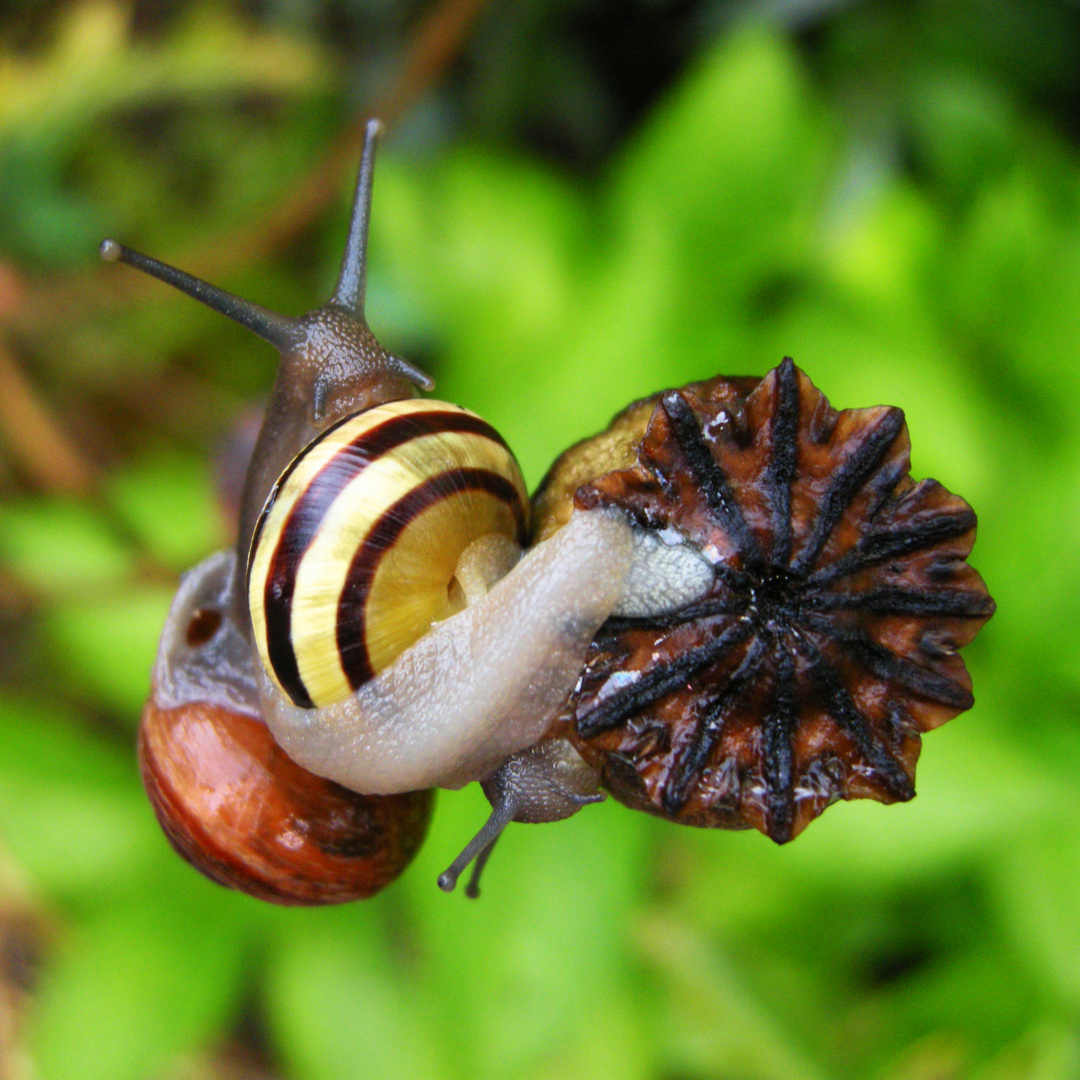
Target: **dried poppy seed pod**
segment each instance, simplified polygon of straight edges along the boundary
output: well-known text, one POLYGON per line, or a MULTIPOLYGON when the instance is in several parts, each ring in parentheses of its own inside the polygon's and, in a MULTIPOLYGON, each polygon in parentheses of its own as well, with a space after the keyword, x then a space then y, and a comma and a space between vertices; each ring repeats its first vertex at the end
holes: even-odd
POLYGON ((890 407, 836 411, 789 358, 762 380, 717 378, 637 402, 618 416, 607 432, 566 452, 555 464, 535 500, 538 537, 548 536, 576 511, 615 506, 661 539, 690 541, 711 562, 716 577, 706 595, 665 617, 613 617, 601 629, 588 652, 583 676, 552 727, 601 773, 604 786, 623 804, 687 824, 723 828, 757 828, 779 843, 789 841, 836 799, 869 797, 886 803, 911 799, 921 735, 973 705, 969 675, 958 653, 995 610, 980 576, 965 561, 974 541, 976 518, 969 506, 933 480, 913 481, 909 475, 909 442, 902 412, 890 407))

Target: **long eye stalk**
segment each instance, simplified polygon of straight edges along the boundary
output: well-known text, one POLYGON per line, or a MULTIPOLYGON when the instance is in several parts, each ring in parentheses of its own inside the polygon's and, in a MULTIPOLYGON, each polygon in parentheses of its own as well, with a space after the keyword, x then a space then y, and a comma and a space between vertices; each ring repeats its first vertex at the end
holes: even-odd
MULTIPOLYGON (((112 239, 105 239, 98 250, 105 261, 125 263, 174 287, 230 319, 250 329, 283 353, 302 344, 306 333, 308 319, 284 316, 241 298, 188 273, 127 247, 112 239)), ((360 169, 352 209, 349 232, 336 286, 329 303, 344 309, 360 324, 366 326, 363 307, 366 283, 367 246, 372 198, 375 151, 384 126, 373 118, 366 126, 360 169)))
POLYGON ((367 122, 360 167, 351 214, 349 230, 338 278, 331 301, 346 309, 359 319, 363 319, 366 281, 367 250, 372 198, 375 152, 383 127, 380 121, 373 119, 367 122))
POLYGON ((170 285, 230 319, 248 328, 283 353, 301 343, 303 335, 303 320, 278 314, 226 291, 186 272, 127 247, 112 239, 106 239, 100 244, 99 251, 102 258, 109 262, 123 262, 170 285))
MULTIPOLYGON (((356 361, 358 370, 370 370, 373 358, 380 370, 404 376, 422 389, 431 390, 435 383, 426 373, 406 359, 387 352, 370 333, 364 313, 368 235, 371 212, 375 151, 383 128, 381 122, 373 119, 367 123, 360 167, 345 250, 333 294, 321 308, 297 318, 281 315, 237 296, 181 270, 125 246, 110 238, 103 241, 98 249, 104 261, 123 262, 170 285, 252 331, 278 349, 282 356, 308 360, 332 352, 343 362, 356 361)), ((320 391, 316 389, 314 403, 316 416, 322 416, 320 391)))

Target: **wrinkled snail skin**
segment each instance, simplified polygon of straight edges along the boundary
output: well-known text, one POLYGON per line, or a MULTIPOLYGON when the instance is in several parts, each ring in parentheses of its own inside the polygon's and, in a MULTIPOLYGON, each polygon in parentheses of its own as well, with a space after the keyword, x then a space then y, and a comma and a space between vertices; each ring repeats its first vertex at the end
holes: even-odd
POLYGON ((388 793, 428 786, 455 788, 490 775, 507 757, 542 740, 551 714, 565 699, 579 676, 586 649, 621 597, 635 552, 634 533, 622 514, 603 512, 579 515, 550 541, 534 549, 482 599, 434 626, 388 668, 344 700, 315 709, 298 708, 274 687, 268 674, 261 674, 264 718, 286 753, 311 771, 365 792, 388 793))

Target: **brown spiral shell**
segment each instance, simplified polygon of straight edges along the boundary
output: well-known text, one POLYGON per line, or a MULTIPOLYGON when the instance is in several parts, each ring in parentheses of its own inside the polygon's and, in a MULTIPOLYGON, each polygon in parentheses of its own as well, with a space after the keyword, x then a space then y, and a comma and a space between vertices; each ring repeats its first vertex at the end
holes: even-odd
POLYGON ((151 697, 145 708, 139 733, 139 759, 144 785, 163 830, 176 851, 211 880, 267 901, 287 905, 320 905, 368 898, 394 880, 406 868, 426 835, 433 807, 433 791, 420 791, 387 796, 362 795, 307 772, 285 755, 261 721, 208 702, 192 702, 180 708, 160 709, 151 697))
POLYGON ((972 706, 971 681, 958 652, 995 610, 981 577, 965 561, 974 541, 976 518, 970 507, 933 480, 911 480, 908 436, 902 410, 887 407, 837 411, 789 358, 761 380, 718 378, 656 395, 624 410, 605 433, 566 452, 554 465, 535 501, 541 538, 556 530, 575 508, 620 507, 641 527, 695 545, 715 567, 714 585, 697 604, 659 619, 610 618, 590 648, 583 676, 552 730, 567 737, 620 802, 688 825, 728 828, 755 827, 780 843, 790 840, 835 800, 868 797, 887 803, 911 799, 922 734, 972 706))

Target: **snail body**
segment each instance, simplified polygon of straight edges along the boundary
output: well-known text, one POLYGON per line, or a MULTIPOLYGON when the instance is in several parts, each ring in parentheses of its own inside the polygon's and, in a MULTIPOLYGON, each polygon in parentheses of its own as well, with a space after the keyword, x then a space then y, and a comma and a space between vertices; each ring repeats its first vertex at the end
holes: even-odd
POLYGON ((764 378, 717 378, 635 401, 605 431, 562 454, 530 504, 514 455, 489 424, 461 407, 414 396, 434 386, 425 373, 379 346, 363 313, 367 230, 378 123, 368 125, 346 251, 334 294, 324 306, 296 320, 277 315, 109 240, 101 254, 151 273, 248 327, 279 348, 281 364, 246 478, 236 548, 211 557, 185 577, 165 625, 139 739, 142 771, 155 811, 175 848, 213 879, 280 903, 327 903, 369 895, 393 879, 413 858, 428 824, 432 789, 480 781, 493 807, 490 818, 438 881, 448 891, 474 862, 468 893, 507 823, 558 821, 609 792, 625 804, 687 825, 758 829, 785 843, 836 798, 910 799, 920 733, 972 704, 966 673, 956 653, 994 610, 980 578, 964 562, 974 537, 974 514, 937 484, 910 481, 902 413, 889 409, 836 412, 789 359, 764 378))

